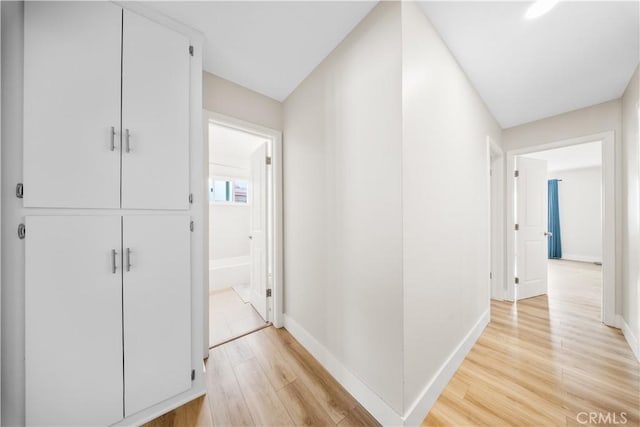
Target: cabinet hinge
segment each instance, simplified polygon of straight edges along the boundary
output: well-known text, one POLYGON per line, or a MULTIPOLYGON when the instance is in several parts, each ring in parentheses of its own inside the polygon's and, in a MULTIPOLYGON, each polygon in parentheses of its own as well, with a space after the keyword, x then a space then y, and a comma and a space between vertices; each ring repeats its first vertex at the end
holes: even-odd
POLYGON ((515 284, 519 284, 519 278, 517 277, 515 277, 515 284))
POLYGON ((272 163, 272 159, 269 155, 267 158, 266 156, 266 165, 271 165, 272 163))
POLYGON ((190 193, 188 197, 189 203, 192 204, 193 202, 193 193, 190 193))
POLYGON ((24 188, 23 183, 18 183, 16 186, 16 197, 22 199, 24 195, 24 188))
POLYGON ((266 295, 267 297, 271 297, 272 295, 272 290, 270 289, 266 289, 266 295))
POLYGON ((190 56, 194 56, 194 48, 191 44, 189 47, 189 54, 190 56))
POLYGON ((21 223, 18 227, 18 235, 19 239, 24 239, 26 235, 26 228, 25 224, 21 223))
POLYGON ((492 279, 492 272, 490 272, 490 279, 492 279))
POLYGON ((194 381, 195 379, 195 369, 192 369, 191 372, 191 381, 194 381))
POLYGON ((514 172, 514 177, 519 177, 519 172, 520 171, 516 170, 514 172))
POLYGON ((190 231, 193 232, 194 230, 194 221, 190 221, 190 231))
POLYGON ((514 228, 517 232, 519 229, 519 224, 516 223, 514 228))

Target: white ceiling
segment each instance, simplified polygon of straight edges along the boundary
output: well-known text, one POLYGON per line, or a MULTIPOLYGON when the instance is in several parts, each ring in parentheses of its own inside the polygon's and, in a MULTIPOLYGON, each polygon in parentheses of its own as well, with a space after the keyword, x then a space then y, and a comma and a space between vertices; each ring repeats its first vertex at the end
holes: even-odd
POLYGON ((280 101, 284 100, 343 39, 375 5, 376 1, 328 1, 304 2, 290 1, 282 2, 264 1, 260 2, 230 1, 163 1, 150 4, 159 11, 203 33, 206 39, 204 51, 204 70, 280 101))
MULTIPOLYGON (((501 126, 506 128, 617 98, 621 96, 639 60, 640 52, 640 6, 638 1, 562 1, 547 14, 533 20, 525 20, 524 15, 531 2, 513 1, 424 1, 420 4, 501 126)), ((376 1, 184 1, 157 1, 150 3, 159 11, 203 33, 205 37, 204 66, 205 70, 280 101, 284 100, 298 85, 340 42, 375 5, 376 1)))
POLYGON ((244 132, 218 125, 210 124, 209 131, 209 163, 221 165, 226 165, 241 168, 248 168, 250 165, 250 156, 259 146, 267 141, 263 138, 244 132))
POLYGON ((599 166, 601 165, 601 142, 594 142, 576 145, 533 153, 528 154, 523 157, 547 160, 547 168, 549 172, 554 172, 558 171, 599 166))
POLYGON ((617 98, 621 96, 639 60, 640 48, 639 24, 640 18, 639 1, 622 2, 606 1, 561 2, 547 14, 534 20, 524 20, 524 15, 531 2, 468 2, 421 2, 421 6, 501 126, 506 128, 617 98))

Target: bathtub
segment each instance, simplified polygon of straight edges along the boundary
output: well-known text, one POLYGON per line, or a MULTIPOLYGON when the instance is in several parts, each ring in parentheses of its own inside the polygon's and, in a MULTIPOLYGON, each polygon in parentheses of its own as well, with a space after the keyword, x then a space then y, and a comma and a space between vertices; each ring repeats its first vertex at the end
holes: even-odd
POLYGON ((209 267, 209 292, 235 286, 249 283, 250 279, 250 256, 241 256, 238 257, 210 260, 209 267))

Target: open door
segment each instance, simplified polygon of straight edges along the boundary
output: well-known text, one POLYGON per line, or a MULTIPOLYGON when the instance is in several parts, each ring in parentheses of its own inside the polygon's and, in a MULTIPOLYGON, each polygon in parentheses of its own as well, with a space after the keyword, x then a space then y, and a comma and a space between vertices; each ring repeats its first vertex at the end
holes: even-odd
POLYGON ((266 144, 262 144, 251 156, 251 183, 249 191, 250 196, 250 261, 251 265, 250 280, 250 302, 263 319, 267 320, 267 233, 266 196, 267 190, 266 161, 267 155, 266 144))
POLYGON ((516 299, 522 299, 547 294, 547 235, 548 198, 547 193, 547 161, 523 157, 518 157, 517 161, 516 196, 516 290, 516 299))

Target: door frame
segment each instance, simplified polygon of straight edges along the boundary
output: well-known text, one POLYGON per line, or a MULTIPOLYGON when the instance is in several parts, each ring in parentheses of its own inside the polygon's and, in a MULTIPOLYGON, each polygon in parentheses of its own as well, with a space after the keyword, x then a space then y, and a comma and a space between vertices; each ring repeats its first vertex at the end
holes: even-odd
POLYGON ((501 301, 505 299, 505 263, 504 226, 505 222, 504 197, 504 152, 497 142, 488 135, 486 139, 487 147, 487 154, 489 173, 489 226, 489 269, 490 273, 489 284, 489 291, 490 299, 501 301))
POLYGON ((602 239, 603 251, 601 320, 604 324, 616 327, 615 309, 616 305, 616 224, 616 201, 615 194, 616 188, 615 175, 615 131, 608 131, 599 133, 521 148, 507 151, 506 158, 506 174, 509 178, 506 182, 506 189, 507 221, 505 230, 507 255, 507 277, 513 280, 507 280, 507 290, 505 298, 510 301, 515 301, 515 267, 515 239, 514 230, 515 226, 514 195, 515 187, 514 182, 515 158, 520 155, 597 141, 601 141, 602 171, 602 239))
MULTIPOLYGON (((268 320, 277 328, 284 326, 283 291, 283 200, 282 155, 282 135, 280 131, 228 116, 203 109, 204 117, 204 142, 205 152, 202 160, 207 166, 206 170, 208 171, 209 153, 209 125, 214 124, 257 135, 270 141, 268 152, 271 158, 271 167, 267 169, 267 179, 271 180, 267 197, 269 221, 268 225, 272 237, 268 247, 271 255, 268 259, 269 267, 273 275, 271 283, 267 277, 267 286, 272 289, 272 297, 268 305, 270 313, 268 320)), ((209 334, 209 256, 208 249, 209 245, 205 245, 205 258, 206 262, 204 286, 204 308, 205 338, 206 348, 209 348, 208 338, 209 334)), ((209 202, 203 205, 204 218, 209 218, 209 202)), ((203 228, 208 242, 209 236, 209 222, 207 219, 203 228)), ((208 188, 208 172, 204 175, 204 187, 208 188)))

